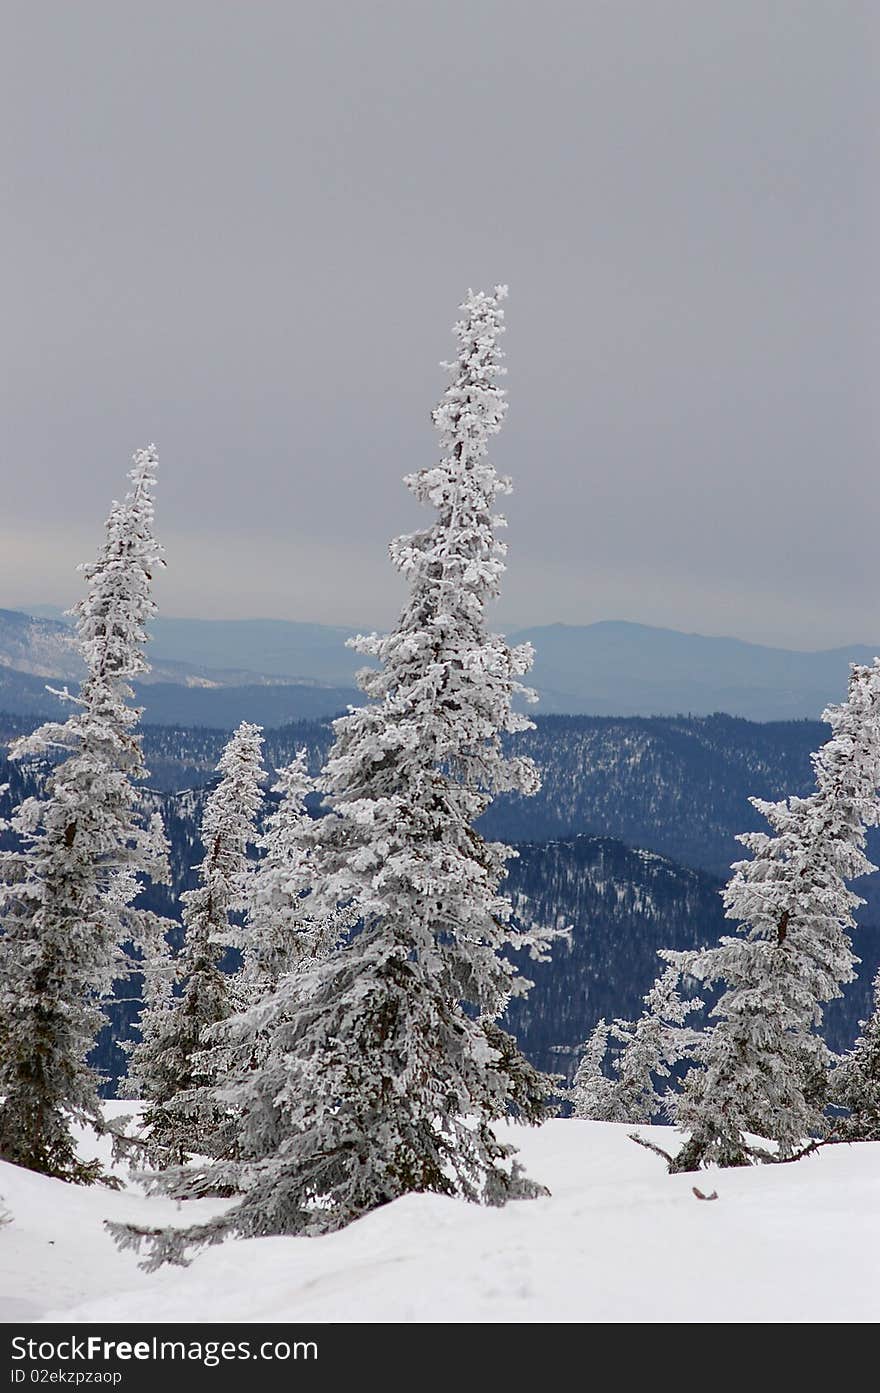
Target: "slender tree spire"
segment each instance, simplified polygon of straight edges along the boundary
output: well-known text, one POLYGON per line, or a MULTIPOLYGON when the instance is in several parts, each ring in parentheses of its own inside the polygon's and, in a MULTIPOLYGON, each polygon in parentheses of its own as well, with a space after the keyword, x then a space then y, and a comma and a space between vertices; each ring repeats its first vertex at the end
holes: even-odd
POLYGON ((155 917, 141 914, 131 905, 140 888, 138 876, 168 877, 162 826, 144 816, 136 783, 146 775, 136 727, 141 713, 131 705, 131 679, 147 670, 145 625, 155 609, 150 587, 162 553, 152 532, 157 456, 152 446, 135 454, 130 490, 122 504, 113 504, 96 562, 82 567, 88 593, 75 609, 78 648, 88 668, 78 698, 65 694, 76 708, 65 723, 48 723, 12 746, 13 759, 36 755, 66 756, 51 770, 44 799, 26 798, 11 819, 23 849, 3 856, 0 890, 0 1156, 62 1179, 93 1180, 100 1169, 77 1161, 70 1123, 85 1122, 102 1131, 98 1090, 101 1078, 87 1060, 104 1020, 100 1004, 130 965, 119 945, 128 938, 138 942, 155 917))

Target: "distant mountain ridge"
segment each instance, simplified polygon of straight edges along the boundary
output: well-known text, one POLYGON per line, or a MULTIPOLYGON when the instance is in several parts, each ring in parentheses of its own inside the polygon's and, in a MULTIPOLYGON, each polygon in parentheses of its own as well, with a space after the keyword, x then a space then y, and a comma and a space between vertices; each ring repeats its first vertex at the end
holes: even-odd
MULTIPOLYGON (((148 625, 151 638, 148 653, 154 667, 168 663, 192 665, 205 670, 264 676, 293 681, 352 686, 355 672, 364 665, 364 659, 346 647, 346 640, 358 632, 354 628, 268 619, 232 620, 206 620, 157 616, 148 625)), ((48 623, 66 625, 63 611, 50 606, 39 606, 33 611, 36 617, 48 623)))
MULTIPOLYGON (((606 621, 582 626, 552 624, 511 632, 510 642, 532 642, 537 656, 529 681, 539 692, 542 713, 632 716, 726 713, 760 721, 817 718, 826 705, 844 698, 850 662, 871 662, 880 648, 857 644, 813 652, 774 648, 733 638, 712 637, 621 621, 606 621)), ((247 688, 266 681, 311 684, 353 692, 355 674, 365 661, 345 645, 353 628, 277 620, 206 620, 159 617, 151 623, 152 682, 247 688)), ((232 696, 206 703, 202 713, 196 700, 187 704, 194 723, 215 724, 214 709, 239 712, 228 719, 259 718, 246 708, 243 695, 238 705, 232 696)), ((8 649, 0 622, 0 664, 18 670, 21 647, 8 649)), ((175 703, 156 700, 151 720, 179 720, 175 703)), ((64 630, 58 620, 44 617, 41 622, 64 630)), ((325 703, 324 713, 338 709, 325 703)))
MULTIPOLYGON (((300 720, 318 720, 336 715, 362 699, 356 689, 324 686, 316 683, 256 683, 252 685, 204 687, 167 682, 134 683, 135 700, 144 710, 144 720, 156 726, 220 729, 227 732, 245 718, 270 729, 300 720)), ((70 714, 71 706, 47 690, 47 678, 17 671, 0 665, 0 711, 9 715, 58 719, 70 714)), ((48 686, 59 686, 59 679, 49 679, 48 686)))
MULTIPOLYGON (((317 719, 335 714, 359 698, 355 687, 325 683, 308 676, 300 679, 245 669, 213 668, 196 662, 151 654, 152 670, 133 684, 137 700, 144 709, 145 719, 153 724, 231 728, 246 718, 271 728, 299 719, 317 719)), ((47 688, 77 687, 85 669, 75 646, 71 625, 60 620, 0 609, 0 710, 12 714, 56 717, 70 708, 47 688)))
MULTIPOLYGON (((744 855, 736 834, 766 826, 749 801, 751 794, 771 800, 790 793, 804 795, 815 783, 809 755, 828 737, 828 727, 817 722, 753 723, 724 715, 677 718, 536 717, 536 729, 506 739, 509 752, 533 758, 541 771, 541 789, 530 799, 514 792, 498 794, 478 825, 485 836, 509 843, 544 842, 568 839, 582 833, 617 838, 631 846, 644 848, 724 878, 732 862, 744 855)), ((141 727, 151 787, 165 795, 210 785, 229 729, 183 728, 167 724, 141 727)), ((302 746, 306 748, 311 774, 318 776, 334 737, 328 721, 303 721, 265 731, 265 762, 269 769, 281 769, 302 746)), ((37 718, 0 714, 0 786, 5 782, 3 745, 33 727, 37 718)), ((861 882, 865 887, 877 879, 877 916, 880 921, 880 873, 861 882)))
POLYGON ((620 621, 605 621, 585 626, 549 625, 520 631, 511 636, 514 642, 532 642, 537 657, 529 680, 541 694, 541 709, 546 713, 633 716, 725 713, 759 721, 817 718, 827 704, 844 698, 850 662, 871 663, 880 646, 856 645, 814 652, 772 648, 733 638, 711 637, 620 621))

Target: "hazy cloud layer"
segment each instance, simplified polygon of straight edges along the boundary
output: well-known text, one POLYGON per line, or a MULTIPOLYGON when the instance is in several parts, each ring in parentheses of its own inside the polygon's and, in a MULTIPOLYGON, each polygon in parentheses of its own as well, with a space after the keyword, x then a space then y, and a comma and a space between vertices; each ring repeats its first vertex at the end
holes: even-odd
POLYGON ((805 646, 876 637, 878 479, 876 411, 878 20, 870 2, 804 6, 801 0, 631 0, 285 3, 191 0, 142 6, 110 0, 56 3, 1 6, 3 400, 0 404, 0 605, 76 597, 72 566, 94 549, 98 526, 135 446, 155 438, 162 457, 160 525, 170 556, 160 598, 170 612, 389 623, 401 593, 384 553, 388 537, 418 520, 399 478, 434 455, 428 412, 441 392, 454 310, 467 285, 509 281, 510 414, 495 457, 515 478, 504 616, 521 623, 618 617, 805 646))

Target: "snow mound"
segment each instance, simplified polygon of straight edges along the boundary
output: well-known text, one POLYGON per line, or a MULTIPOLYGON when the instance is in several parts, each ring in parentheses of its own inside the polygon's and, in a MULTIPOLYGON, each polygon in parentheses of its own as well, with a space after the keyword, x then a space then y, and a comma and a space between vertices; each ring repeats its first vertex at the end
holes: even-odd
MULTIPOLYGON (((132 1253, 119 1253, 101 1226, 103 1218, 188 1223, 223 1208, 219 1200, 178 1204, 127 1191, 76 1188, 0 1164, 0 1192, 14 1221, 0 1230, 0 1321, 51 1319, 72 1323, 205 1321, 214 1323, 301 1322, 867 1322, 876 1319, 876 1293, 880 1284, 880 1143, 833 1147, 795 1164, 669 1177, 658 1158, 631 1143, 623 1125, 556 1119, 538 1130, 510 1127, 530 1175, 550 1186, 552 1197, 486 1209, 431 1195, 407 1196, 338 1232, 321 1238, 271 1238, 227 1243, 198 1255, 190 1268, 142 1274, 132 1253), (693 1193, 694 1182, 707 1195, 717 1189, 718 1201, 702 1202, 693 1193)), ((668 1129, 641 1129, 663 1145, 668 1129)))

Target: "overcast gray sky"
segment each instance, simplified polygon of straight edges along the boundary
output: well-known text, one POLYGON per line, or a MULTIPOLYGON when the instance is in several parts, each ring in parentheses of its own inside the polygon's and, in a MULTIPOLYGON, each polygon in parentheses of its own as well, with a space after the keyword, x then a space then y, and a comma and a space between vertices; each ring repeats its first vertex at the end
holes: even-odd
POLYGON ((494 457, 517 485, 508 507, 510 564, 500 618, 519 624, 621 618, 804 647, 880 638, 877 463, 878 15, 872 0, 348 0, 236 0, 33 0, 2 4, 2 400, 0 406, 0 606, 77 598, 76 562, 91 555, 133 448, 155 438, 163 465, 158 520, 170 564, 158 594, 166 613, 215 617, 270 616, 388 626, 401 598, 385 544, 420 519, 399 478, 435 458, 429 412, 442 390, 455 310, 466 288, 508 281, 509 414, 494 457))

